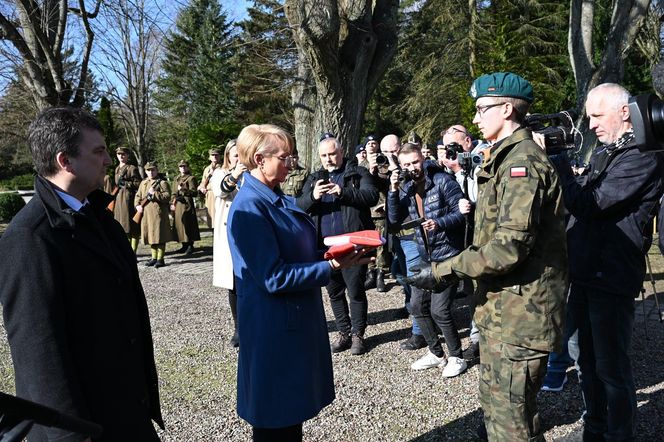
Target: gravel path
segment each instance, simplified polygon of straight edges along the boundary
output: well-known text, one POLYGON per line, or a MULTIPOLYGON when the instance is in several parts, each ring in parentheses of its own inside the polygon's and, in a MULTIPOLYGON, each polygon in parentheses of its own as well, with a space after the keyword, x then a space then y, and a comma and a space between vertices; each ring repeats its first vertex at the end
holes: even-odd
MULTIPOLYGON (((474 433, 482 418, 477 397, 478 367, 476 363, 463 375, 450 379, 443 378, 439 370, 411 371, 409 365, 427 350, 412 352, 400 350, 398 344, 410 335, 409 320, 398 318, 398 310, 404 304, 401 289, 390 280, 391 291, 383 294, 369 290, 369 325, 366 339, 371 352, 361 356, 351 356, 348 352, 333 355, 335 382, 337 399, 317 417, 304 425, 305 441, 476 441, 474 433)), ((160 375, 162 407, 167 429, 159 434, 164 441, 250 441, 250 427, 235 413, 235 380, 237 353, 228 343, 233 328, 226 291, 211 286, 212 256, 208 237, 202 241, 208 244, 186 259, 167 253, 165 269, 144 268, 145 250, 139 249, 139 267, 150 307, 158 370, 160 375)), ((655 311, 648 317, 647 328, 649 339, 645 338, 644 315, 638 302, 633 349, 639 407, 638 424, 639 441, 663 440, 664 428, 664 326, 658 322, 655 311)), ((539 404, 547 440, 580 441, 579 418, 583 409, 575 374, 571 369, 568 383, 561 393, 540 393, 539 404)), ((5 336, 0 338, 0 386, 3 391, 13 391, 13 375, 5 336)), ((454 312, 465 349, 468 342, 469 309, 464 299, 455 302, 454 312)), ((334 325, 328 303, 325 299, 328 328, 333 336, 334 325)), ((645 301, 647 309, 654 305, 652 296, 645 301)), ((657 277, 664 279, 664 274, 658 272, 657 277)))

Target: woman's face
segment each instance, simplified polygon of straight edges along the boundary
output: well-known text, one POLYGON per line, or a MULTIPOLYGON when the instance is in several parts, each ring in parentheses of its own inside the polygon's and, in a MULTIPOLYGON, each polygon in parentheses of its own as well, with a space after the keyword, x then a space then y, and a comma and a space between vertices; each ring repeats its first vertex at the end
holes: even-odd
POLYGON ((234 168, 237 164, 239 156, 238 153, 237 148, 238 147, 234 146, 229 150, 228 154, 229 164, 230 168, 234 168))
POLYGON ((290 170, 290 166, 292 162, 289 151, 283 146, 281 146, 273 153, 262 155, 262 160, 258 162, 259 166, 258 168, 264 178, 263 182, 271 188, 273 188, 279 183, 284 182, 290 170))

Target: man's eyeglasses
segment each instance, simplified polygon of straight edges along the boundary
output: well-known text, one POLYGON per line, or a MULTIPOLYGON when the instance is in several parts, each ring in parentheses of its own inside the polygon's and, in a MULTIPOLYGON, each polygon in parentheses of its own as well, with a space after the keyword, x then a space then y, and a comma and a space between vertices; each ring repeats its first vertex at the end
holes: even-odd
POLYGON ((486 111, 494 107, 500 106, 506 104, 506 102, 502 102, 498 103, 495 103, 482 106, 480 105, 475 107, 476 111, 476 113, 482 116, 484 115, 486 111))

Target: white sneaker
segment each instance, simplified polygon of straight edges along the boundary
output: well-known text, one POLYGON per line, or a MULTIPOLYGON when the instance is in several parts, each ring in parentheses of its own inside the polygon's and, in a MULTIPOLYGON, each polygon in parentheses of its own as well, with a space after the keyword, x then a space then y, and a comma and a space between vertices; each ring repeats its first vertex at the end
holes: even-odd
POLYGON ((464 372, 467 368, 467 364, 465 360, 461 358, 449 356, 447 365, 443 368, 442 376, 447 378, 454 377, 464 372))
POLYGON ((446 361, 445 356, 439 358, 435 355, 429 351, 428 353, 413 363, 410 367, 414 370, 423 370, 431 368, 440 367, 445 365, 446 361))

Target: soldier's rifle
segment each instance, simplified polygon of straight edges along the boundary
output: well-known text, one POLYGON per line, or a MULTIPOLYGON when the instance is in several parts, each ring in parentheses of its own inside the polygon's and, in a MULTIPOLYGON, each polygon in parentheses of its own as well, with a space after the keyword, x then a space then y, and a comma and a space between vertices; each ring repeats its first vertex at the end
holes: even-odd
MULTIPOLYGON (((153 201, 153 194, 149 194, 138 203, 143 210, 147 204, 153 201)), ((140 225, 143 216, 144 210, 138 211, 135 214, 132 219, 135 223, 140 225)), ((150 187, 154 190, 158 187, 162 180, 158 178, 150 187)))

